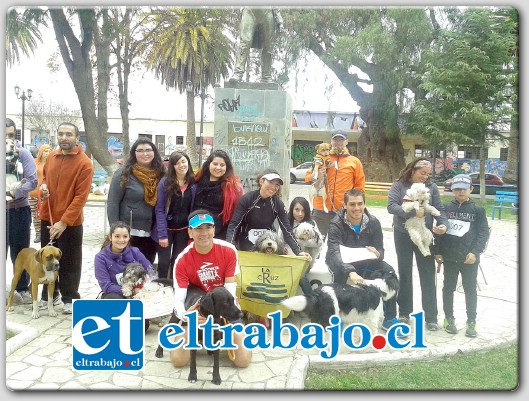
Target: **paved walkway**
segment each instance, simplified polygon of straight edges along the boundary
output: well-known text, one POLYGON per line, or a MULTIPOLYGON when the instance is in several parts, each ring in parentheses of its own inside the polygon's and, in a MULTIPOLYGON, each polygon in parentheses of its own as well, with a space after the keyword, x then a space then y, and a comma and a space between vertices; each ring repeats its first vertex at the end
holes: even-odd
MULTIPOLYGON (((168 353, 160 360, 154 356, 157 345, 157 326, 152 324, 146 335, 146 356, 144 369, 139 372, 118 372, 106 371, 76 372, 72 367, 71 330, 71 315, 60 314, 54 318, 48 317, 45 310, 37 320, 31 319, 31 305, 16 306, 13 312, 6 312, 7 329, 22 334, 6 343, 6 387, 15 390, 54 390, 58 389, 73 390, 278 390, 303 390, 306 371, 310 367, 356 367, 378 363, 414 360, 418 358, 434 358, 442 355, 493 347, 518 340, 519 295, 518 290, 518 225, 512 221, 488 220, 493 230, 488 247, 482 258, 483 274, 478 275, 478 337, 471 339, 464 336, 464 325, 466 318, 462 288, 459 284, 455 297, 455 318, 460 331, 455 336, 442 331, 425 333, 427 349, 420 351, 377 351, 370 349, 360 352, 342 351, 339 356, 330 361, 322 360, 317 351, 295 350, 275 350, 254 352, 252 364, 246 369, 235 369, 221 352, 221 386, 211 384, 212 360, 204 351, 198 354, 198 382, 193 384, 187 382, 188 368, 176 369, 170 364, 168 353)), ((85 208, 85 226, 82 281, 80 292, 83 299, 94 299, 100 291, 93 273, 93 258, 100 248, 103 237, 103 208, 85 208)), ((386 261, 396 267, 396 258, 391 230, 391 217, 384 208, 373 208, 369 210, 380 219, 384 232, 386 261)), ((292 185, 290 195, 291 200, 294 196, 307 196, 308 186, 292 185)), ((440 323, 444 317, 442 313, 442 275, 438 275, 437 285, 440 323)), ((420 293, 418 276, 415 272, 415 309, 420 310, 420 293)), ((12 266, 7 264, 6 287, 11 286, 12 266)))

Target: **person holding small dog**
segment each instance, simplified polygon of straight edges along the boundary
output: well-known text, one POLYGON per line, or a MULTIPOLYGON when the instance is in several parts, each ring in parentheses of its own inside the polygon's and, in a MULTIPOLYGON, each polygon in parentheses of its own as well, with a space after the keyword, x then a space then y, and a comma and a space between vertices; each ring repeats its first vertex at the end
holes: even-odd
POLYGON ((130 245, 130 226, 122 221, 118 221, 111 224, 109 233, 106 237, 101 249, 95 256, 94 261, 94 273, 102 292, 101 299, 123 299, 122 284, 123 272, 127 264, 134 262, 140 263, 151 277, 155 277, 155 272, 152 265, 142 253, 139 249, 130 245))
POLYGON ((158 244, 157 250, 158 254, 158 277, 163 278, 172 278, 174 262, 180 252, 188 245, 189 239, 187 231, 188 218, 196 192, 193 169, 188 155, 180 151, 175 151, 170 155, 166 174, 160 181, 158 188, 158 196, 155 208, 156 218, 156 224, 152 232, 151 236, 158 244))
MULTIPOLYGON (((17 179, 18 184, 16 188, 6 188, 6 194, 10 195, 10 200, 6 204, 6 257, 8 250, 14 268, 16 258, 22 249, 29 247, 30 243, 31 213, 29 202, 29 192, 36 188, 37 182, 36 165, 31 153, 15 140, 16 126, 13 120, 6 118, 6 155, 15 156, 20 161, 23 170, 21 174, 15 170, 14 174, 18 176, 17 179)), ((28 289, 29 281, 29 275, 25 270, 16 286, 16 293, 17 301, 26 304, 32 303, 32 298, 28 289)), ((7 168, 5 172, 10 172, 7 168)))
POLYGON ((195 174, 196 192, 192 206, 192 210, 206 209, 215 218, 215 237, 221 239, 225 240, 228 226, 232 217, 238 201, 243 194, 243 187, 235 172, 232 162, 228 154, 223 150, 214 150, 208 157, 202 166, 195 174))
POLYGON ((455 198, 449 203, 445 205, 445 212, 448 219, 448 231, 437 239, 435 259, 439 265, 444 264, 443 307, 445 316, 444 327, 449 334, 456 334, 458 330, 455 323, 453 306, 454 300, 454 293, 456 289, 459 273, 461 275, 465 298, 467 319, 465 336, 470 337, 476 337, 477 295, 477 278, 480 259, 480 255, 485 250, 489 236, 489 229, 485 209, 470 198, 472 190, 472 181, 470 175, 460 174, 454 177, 451 189, 455 198))
MULTIPOLYGON (((199 306, 197 296, 211 291, 217 287, 225 287, 235 299, 238 307, 236 292, 237 283, 235 276, 240 273, 236 248, 228 242, 215 238, 215 221, 212 215, 206 210, 198 210, 190 213, 188 220, 188 235, 193 241, 177 256, 174 272, 175 303, 174 311, 177 318, 184 319, 184 313, 196 310, 199 306)), ((234 366, 243 368, 249 366, 252 356, 252 352, 243 346, 243 334, 234 332, 234 343, 239 347, 235 351, 234 366)), ((171 351, 171 361, 174 367, 181 367, 187 365, 190 360, 190 351, 181 347, 171 351)), ((198 316, 198 324, 205 323, 205 317, 198 316)), ((188 322, 184 321, 182 326, 186 327, 188 322)), ((187 331, 183 334, 187 339, 187 331)))
MULTIPOLYGON (((346 284, 348 279, 354 284, 363 284, 365 279, 369 279, 393 277, 396 279, 396 274, 394 268, 384 261, 383 233, 379 220, 365 208, 365 194, 359 189, 348 190, 344 195, 344 206, 331 221, 328 237, 328 247, 326 255, 326 262, 332 275, 334 283, 346 284), (365 248, 376 257, 352 263, 344 263, 340 247, 343 246, 349 248, 365 248)), ((401 322, 395 317, 397 312, 396 301, 396 296, 384 302, 384 320, 381 327, 386 331, 393 325, 401 322)))
POLYGON ((273 169, 265 169, 256 180, 261 189, 249 192, 242 196, 236 207, 233 217, 229 224, 226 238, 229 243, 237 244, 237 249, 245 251, 250 251, 263 230, 270 230, 275 231, 273 224, 277 220, 282 231, 285 242, 289 245, 293 253, 298 256, 305 256, 310 262, 312 259, 310 254, 302 251, 294 236, 292 228, 288 219, 285 207, 279 195, 281 185, 283 185, 283 181, 277 171, 273 169))
POLYGON ((117 170, 114 174, 109 188, 107 206, 107 212, 109 224, 119 221, 127 222, 131 228, 131 244, 139 249, 152 264, 156 258, 157 244, 151 237, 151 231, 154 225, 154 210, 157 200, 157 185, 165 173, 165 167, 156 145, 150 139, 139 137, 131 147, 129 155, 123 167, 117 170))
POLYGON ((323 198, 319 196, 314 197, 312 215, 322 235, 326 238, 329 230, 330 221, 335 217, 338 211, 343 205, 345 192, 353 188, 357 188, 365 192, 365 176, 362 163, 357 157, 350 155, 347 146, 348 142, 346 132, 339 129, 331 130, 331 150, 329 159, 327 163, 329 167, 326 169, 327 178, 326 195, 327 193, 326 203, 327 213, 323 204, 323 198))
MULTIPOLYGON (((301 223, 308 223, 314 228, 315 236, 315 244, 318 245, 318 250, 321 249, 323 238, 317 227, 316 223, 312 220, 310 206, 306 198, 302 197, 295 197, 291 202, 288 214, 288 219, 294 231, 301 223)), ((308 275, 315 261, 317 255, 311 254, 314 256, 307 270, 304 275, 300 280, 299 284, 305 295, 311 294, 312 290, 308 279, 308 275)))
POLYGON ((406 219, 413 217, 425 217, 426 226, 435 234, 442 235, 446 232, 448 222, 446 218, 437 185, 430 180, 430 176, 432 169, 432 164, 428 159, 418 158, 409 163, 400 173, 399 177, 392 185, 388 194, 388 204, 387 209, 389 213, 394 215, 393 222, 394 241, 397 256, 400 285, 397 300, 399 307, 399 320, 404 323, 409 323, 409 317, 413 310, 413 255, 415 255, 420 281, 422 297, 422 307, 425 313, 426 328, 432 332, 440 329, 437 323, 438 315, 436 288, 436 272, 434 258, 430 256, 424 256, 413 242, 405 228, 406 219), (436 218, 437 226, 433 227, 433 216, 424 212, 424 207, 420 207, 419 211, 404 212, 402 205, 406 198, 406 192, 414 183, 424 183, 430 192, 430 204, 442 213, 436 218))
MULTIPOLYGON (((66 122, 59 125, 57 132, 58 149, 50 153, 43 170, 43 182, 40 187, 43 201, 41 205, 41 248, 51 242, 62 251, 58 280, 55 290, 59 289, 64 304, 63 314, 72 314, 72 299, 80 299, 79 288, 82 269, 83 216, 83 209, 89 195, 94 171, 92 161, 87 157, 82 148, 78 143, 80 139, 78 127, 72 123, 66 122)), ((43 285, 41 300, 43 303, 48 299, 47 286, 43 285)), ((59 293, 55 291, 54 302, 59 293)))

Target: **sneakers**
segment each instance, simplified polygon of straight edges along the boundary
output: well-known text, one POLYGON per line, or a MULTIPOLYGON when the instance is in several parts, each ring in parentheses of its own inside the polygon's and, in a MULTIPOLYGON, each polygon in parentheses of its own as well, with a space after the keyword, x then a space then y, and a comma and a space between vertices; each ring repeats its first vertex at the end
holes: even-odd
POLYGON ((440 328, 437 322, 427 322, 426 325, 427 330, 432 331, 438 331, 440 328))
MULTIPOLYGON (((69 303, 65 303, 63 307, 63 314, 72 314, 73 310, 73 306, 71 302, 69 303)), ((148 328, 148 327, 149 326, 145 327, 148 328)))
MULTIPOLYGON (((384 319, 382 323, 382 330, 386 331, 392 326, 396 324, 403 323, 398 319, 395 317, 390 320, 388 320, 384 319)), ((399 328, 396 332, 396 337, 399 338, 407 338, 407 335, 406 335, 401 332, 401 328, 399 328)))
POLYGON ((457 334, 458 330, 455 324, 455 318, 451 317, 449 318, 445 318, 444 321, 444 327, 445 331, 451 334, 457 334))
MULTIPOLYGON (((54 297, 53 301, 53 305, 56 306, 62 303, 61 296, 59 293, 58 295, 54 297)), ((46 309, 47 307, 47 300, 43 299, 41 299, 38 303, 39 309, 46 309)))
POLYGON ((410 319, 409 315, 403 315, 399 316, 398 320, 402 323, 408 324, 410 323, 410 319))
POLYGON ((31 296, 30 292, 26 290, 27 291, 23 291, 19 292, 20 295, 24 304, 32 304, 33 302, 32 296, 31 296))
POLYGON ((477 335, 476 326, 476 322, 472 321, 468 321, 470 322, 467 322, 465 336, 470 337, 476 337, 477 335))

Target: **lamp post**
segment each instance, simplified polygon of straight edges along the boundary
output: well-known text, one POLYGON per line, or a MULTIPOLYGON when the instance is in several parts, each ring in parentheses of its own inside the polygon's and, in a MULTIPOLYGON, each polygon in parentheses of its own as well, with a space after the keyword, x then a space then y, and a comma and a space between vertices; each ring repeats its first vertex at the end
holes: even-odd
POLYGON ((21 88, 17 85, 14 88, 17 99, 22 99, 22 114, 21 135, 21 142, 23 147, 24 145, 24 131, 25 109, 25 102, 26 100, 30 101, 32 96, 32 91, 31 89, 27 89, 27 97, 25 90, 22 90, 22 94, 20 95, 21 88))

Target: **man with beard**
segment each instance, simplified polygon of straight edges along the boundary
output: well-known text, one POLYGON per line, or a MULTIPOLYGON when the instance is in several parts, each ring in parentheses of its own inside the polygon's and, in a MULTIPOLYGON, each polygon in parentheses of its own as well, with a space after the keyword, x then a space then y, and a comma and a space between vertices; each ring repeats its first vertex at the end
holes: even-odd
POLYGON ((327 192, 326 204, 328 212, 324 212, 323 202, 323 198, 319 196, 314 197, 312 216, 324 238, 327 237, 330 222, 344 203, 344 195, 346 191, 356 188, 365 193, 365 177, 362 163, 357 157, 350 155, 347 146, 348 142, 346 132, 339 129, 331 130, 331 149, 329 162, 325 174, 327 175, 326 194, 327 192))
MULTIPOLYGON (((41 247, 46 246, 50 241, 62 251, 58 281, 55 287, 54 304, 58 298, 58 287, 64 304, 63 314, 72 314, 72 299, 80 299, 79 288, 82 267, 83 209, 89 194, 94 171, 91 161, 77 143, 80 140, 78 126, 68 122, 58 125, 57 140, 60 148, 50 153, 47 159, 43 172, 43 183, 40 188, 44 202, 41 206, 41 247)), ((47 286, 43 285, 41 304, 45 304, 47 300, 47 286)))

